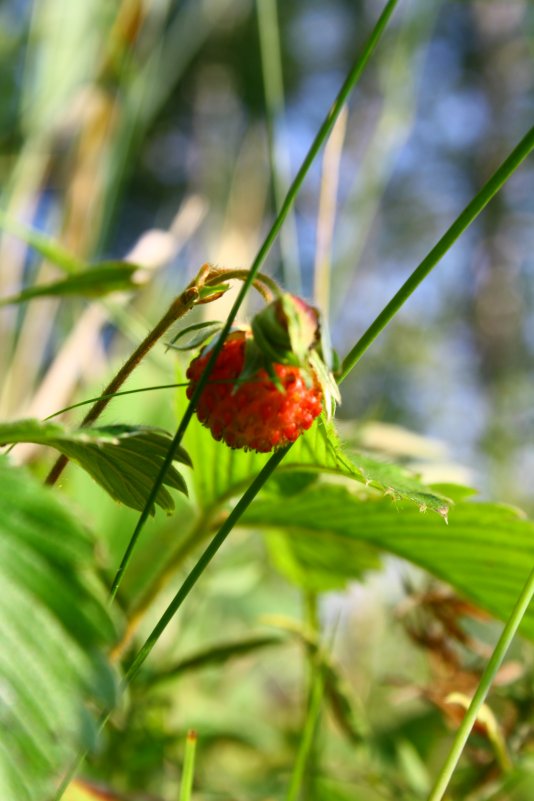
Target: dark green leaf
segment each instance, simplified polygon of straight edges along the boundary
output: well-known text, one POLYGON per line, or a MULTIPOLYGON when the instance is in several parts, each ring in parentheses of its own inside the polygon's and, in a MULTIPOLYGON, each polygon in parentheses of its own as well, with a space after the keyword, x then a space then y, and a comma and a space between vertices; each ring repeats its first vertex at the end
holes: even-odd
POLYGON ((180 676, 185 672, 197 670, 210 666, 223 664, 235 658, 249 655, 265 648, 284 644, 280 637, 271 635, 257 636, 218 645, 213 645, 209 648, 197 652, 164 670, 149 675, 149 682, 152 687, 154 683, 170 680, 180 676))
POLYGON ((84 706, 84 699, 92 699, 107 708, 115 702, 115 686, 111 671, 104 661, 103 652, 115 639, 114 627, 108 613, 102 589, 92 574, 93 548, 84 529, 68 514, 51 493, 38 484, 25 470, 10 467, 5 458, 0 457, 0 608, 0 719, 5 733, 0 750, 0 798, 5 799, 36 801, 49 797, 53 782, 79 750, 90 748, 94 745, 95 724, 84 706))
POLYGON ((335 667, 329 661, 325 660, 322 665, 325 695, 333 715, 338 725, 348 739, 355 744, 361 742, 365 735, 367 727, 362 711, 352 693, 350 687, 335 667))
MULTIPOLYGON (((96 428, 85 428, 70 432, 57 424, 40 422, 36 420, 24 420, 0 424, 0 443, 33 442, 55 448, 79 464, 116 500, 138 510, 142 510, 168 451, 171 441, 170 435, 164 430, 143 426, 116 425, 96 428)), ((187 495, 187 484, 175 467, 171 466, 166 473, 164 484, 187 495)), ((156 503, 165 510, 171 512, 174 508, 174 501, 166 488, 162 485, 156 498, 156 503)), ((184 449, 179 448, 174 459, 186 465, 192 464, 184 449)))

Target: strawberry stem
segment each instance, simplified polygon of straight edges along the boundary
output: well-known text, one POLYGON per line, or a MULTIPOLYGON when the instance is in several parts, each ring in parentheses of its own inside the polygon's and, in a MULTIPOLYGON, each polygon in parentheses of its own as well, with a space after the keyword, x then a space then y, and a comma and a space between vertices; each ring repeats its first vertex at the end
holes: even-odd
MULTIPOLYGON (((273 279, 262 273, 258 272, 252 280, 252 285, 262 296, 267 302, 271 302, 274 297, 282 297, 283 291, 273 279)), ((213 268, 213 278, 206 280, 206 287, 215 284, 221 280, 230 280, 235 279, 245 281, 249 281, 250 270, 237 268, 221 269, 213 268)))
MULTIPOLYGON (((128 377, 173 323, 189 312, 200 299, 202 289, 211 284, 219 282, 224 272, 208 264, 204 264, 197 275, 189 285, 171 304, 161 319, 138 346, 113 378, 93 405, 82 421, 81 427, 87 427, 97 420, 128 377)), ((46 485, 54 485, 59 478, 68 462, 68 457, 61 455, 54 464, 46 479, 46 485)), ((240 277, 232 275, 232 271, 227 271, 227 278, 240 277)), ((262 280, 266 283, 270 280, 262 275, 262 280)), ((217 299, 215 294, 210 300, 217 299)))

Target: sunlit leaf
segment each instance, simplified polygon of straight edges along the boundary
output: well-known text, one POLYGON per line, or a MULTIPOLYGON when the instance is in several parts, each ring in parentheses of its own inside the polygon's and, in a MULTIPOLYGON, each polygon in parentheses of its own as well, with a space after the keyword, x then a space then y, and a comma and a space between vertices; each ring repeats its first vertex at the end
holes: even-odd
POLYGON ((113 642, 115 635, 101 588, 92 572, 94 562, 93 547, 83 527, 39 484, 24 470, 12 467, 0 457, 0 617, 0 717, 4 734, 0 751, 0 799, 39 801, 49 796, 54 782, 79 749, 92 748, 95 737, 95 725, 83 703, 89 698, 106 707, 114 705, 115 687, 110 668, 106 666, 102 650, 113 642))
POLYGON ((121 801, 120 797, 109 790, 99 786, 97 787, 84 781, 78 780, 74 780, 67 788, 63 797, 63 801, 121 801))
MULTIPOLYGON (((410 500, 420 508, 434 511, 443 516, 447 514, 449 498, 425 485, 416 475, 401 465, 359 452, 345 453, 332 425, 321 418, 312 428, 297 440, 277 470, 272 481, 280 483, 286 475, 297 473, 319 474, 326 473, 354 480, 365 486, 375 488, 397 500, 410 500)), ((202 470, 195 471, 195 479, 198 499, 201 504, 208 506, 219 500, 236 495, 244 490, 268 460, 268 455, 230 449, 225 445, 215 441, 208 430, 200 425, 195 417, 191 422, 187 435, 188 450, 196 464, 202 464, 202 470)))
MULTIPOLYGON (((94 428, 86 428, 70 431, 57 424, 41 422, 37 420, 23 420, 0 424, 0 443, 30 442, 51 446, 75 461, 84 469, 116 500, 138 510, 142 510, 165 458, 171 442, 171 436, 164 430, 145 426, 116 425, 94 428)), ((174 465, 169 467, 164 480, 166 486, 187 494, 187 484, 174 465)), ((163 509, 170 512, 174 509, 174 502, 168 490, 162 485, 154 501, 163 509)), ((190 466, 191 462, 184 449, 179 448, 174 460, 190 466)))
POLYGON ((36 230, 0 213, 0 227, 22 240, 33 248, 45 259, 54 264, 68 274, 73 274, 85 270, 85 264, 73 255, 52 238, 36 230))
MULTIPOLYGON (((245 513, 242 520, 246 525, 271 530, 276 527, 286 532, 296 531, 309 538, 310 546, 315 546, 318 561, 323 550, 327 561, 330 541, 335 538, 340 546, 347 542, 349 555, 353 542, 360 542, 397 555, 418 565, 450 584, 471 601, 500 619, 507 619, 534 563, 534 524, 512 508, 495 504, 461 501, 451 507, 448 525, 436 515, 420 512, 410 503, 375 497, 363 501, 345 487, 322 483, 321 488, 312 487, 277 504, 270 499, 257 499, 245 513)), ((524 634, 534 639, 534 609, 530 609, 525 616, 522 628, 524 634)))

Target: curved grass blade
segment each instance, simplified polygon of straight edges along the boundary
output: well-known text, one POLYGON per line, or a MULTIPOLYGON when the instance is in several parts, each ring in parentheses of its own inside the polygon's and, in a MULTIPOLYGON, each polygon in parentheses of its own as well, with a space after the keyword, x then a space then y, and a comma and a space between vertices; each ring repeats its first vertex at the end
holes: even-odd
POLYGON ((103 263, 80 272, 64 280, 49 283, 26 288, 17 294, 9 297, 0 298, 0 307, 17 304, 44 297, 79 296, 95 298, 117 291, 133 290, 137 286, 134 278, 135 274, 139 270, 138 266, 126 263, 114 262, 107 264, 103 263))

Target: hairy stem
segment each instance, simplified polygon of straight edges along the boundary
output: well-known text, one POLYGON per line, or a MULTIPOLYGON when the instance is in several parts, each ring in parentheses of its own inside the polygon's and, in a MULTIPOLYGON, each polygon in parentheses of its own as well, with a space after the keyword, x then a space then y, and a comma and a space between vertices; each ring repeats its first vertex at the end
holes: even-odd
MULTIPOLYGON (((249 271, 242 269, 221 269, 204 263, 196 277, 181 295, 175 299, 161 319, 129 357, 95 402, 82 421, 81 427, 88 427, 97 420, 128 377, 174 322, 184 316, 199 300, 202 287, 212 287, 222 281, 237 279, 243 281, 247 281, 249 271)), ((267 302, 271 300, 273 295, 281 293, 278 285, 267 276, 260 274, 255 278, 253 284, 267 302)), ((46 484, 52 485, 56 483, 68 462, 68 457, 62 454, 55 462, 46 479, 46 484)))
MULTIPOLYGON (((130 356, 104 390, 102 394, 82 420, 81 426, 86 427, 95 422, 106 408, 112 398, 137 366, 173 323, 182 317, 193 307, 199 296, 199 287, 193 283, 179 297, 175 299, 161 319, 130 356)), ((54 464, 46 479, 46 484, 54 485, 59 478, 68 462, 68 456, 61 455, 54 464)))

